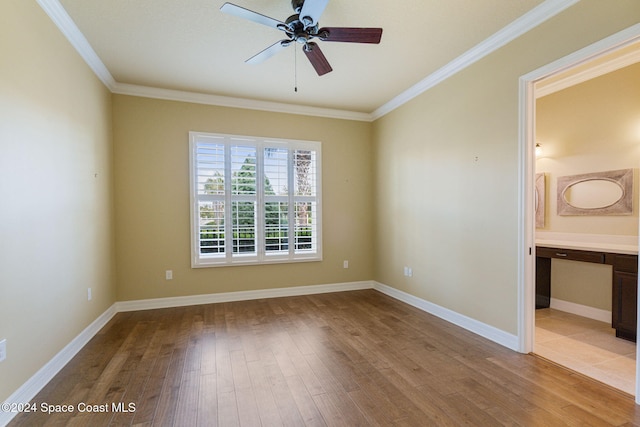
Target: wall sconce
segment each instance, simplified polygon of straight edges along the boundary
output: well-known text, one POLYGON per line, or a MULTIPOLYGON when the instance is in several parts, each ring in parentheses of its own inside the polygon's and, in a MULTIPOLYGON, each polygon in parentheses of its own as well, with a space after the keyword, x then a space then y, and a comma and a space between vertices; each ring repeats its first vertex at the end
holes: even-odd
POLYGON ((535 145, 535 155, 536 157, 540 157, 541 156, 543 152, 541 144, 537 143, 535 145))

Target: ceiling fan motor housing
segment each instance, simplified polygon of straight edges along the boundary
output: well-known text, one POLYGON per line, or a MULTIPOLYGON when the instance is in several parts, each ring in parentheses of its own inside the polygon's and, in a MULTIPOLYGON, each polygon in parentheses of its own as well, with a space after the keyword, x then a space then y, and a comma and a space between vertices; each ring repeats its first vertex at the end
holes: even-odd
POLYGON ((319 28, 319 19, 330 0, 291 0, 291 4, 294 11, 293 15, 289 16, 284 22, 258 13, 231 3, 224 3, 220 9, 223 12, 264 25, 277 29, 285 33, 287 38, 277 42, 247 60, 247 63, 256 64, 262 62, 293 43, 301 44, 302 48, 318 75, 323 75, 333 70, 319 46, 312 40, 317 38, 322 41, 335 42, 366 43, 379 44, 382 33, 382 28, 328 27, 319 28))
POLYGON ((295 14, 290 16, 285 22, 289 30, 290 31, 284 30, 288 35, 292 41, 295 41, 301 44, 306 44, 309 40, 318 35, 318 26, 316 25, 312 27, 305 28, 305 25, 299 20, 299 15, 295 14))

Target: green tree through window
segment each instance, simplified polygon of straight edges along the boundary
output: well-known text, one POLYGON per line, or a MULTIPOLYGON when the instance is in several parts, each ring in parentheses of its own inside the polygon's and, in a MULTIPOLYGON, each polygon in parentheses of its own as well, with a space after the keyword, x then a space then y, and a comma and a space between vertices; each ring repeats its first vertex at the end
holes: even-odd
POLYGON ((317 190, 319 150, 319 143, 294 142, 291 147, 278 141, 274 147, 260 140, 252 141, 242 138, 240 145, 234 145, 234 138, 230 137, 191 133, 194 196, 198 201, 197 217, 194 222, 198 228, 195 264, 201 263, 206 264, 233 263, 237 255, 239 262, 281 262, 287 260, 311 260, 320 257, 319 220, 319 195, 317 190), (201 135, 208 135, 202 139, 208 142, 198 142, 201 135))

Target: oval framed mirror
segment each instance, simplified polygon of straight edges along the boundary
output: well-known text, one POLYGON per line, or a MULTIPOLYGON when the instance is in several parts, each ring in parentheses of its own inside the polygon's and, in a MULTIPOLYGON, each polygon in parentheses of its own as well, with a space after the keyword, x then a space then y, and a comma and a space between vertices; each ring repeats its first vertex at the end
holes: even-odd
POLYGON ((560 177, 558 178, 557 195, 557 207, 558 215, 630 215, 633 211, 633 169, 626 169, 622 170, 610 171, 560 177))

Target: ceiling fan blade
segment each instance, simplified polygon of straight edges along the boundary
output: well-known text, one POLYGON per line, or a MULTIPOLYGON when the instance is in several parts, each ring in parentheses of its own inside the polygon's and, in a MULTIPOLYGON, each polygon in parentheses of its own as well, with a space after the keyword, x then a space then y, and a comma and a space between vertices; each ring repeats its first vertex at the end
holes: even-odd
POLYGON ((328 73, 332 71, 332 68, 328 62, 326 58, 316 43, 311 42, 306 44, 303 48, 305 54, 311 63, 318 75, 321 76, 328 73))
POLYGON ((277 42, 245 61, 246 63, 251 64, 257 64, 262 62, 270 58, 282 50, 289 46, 291 42, 290 40, 282 40, 277 42))
POLYGON ((228 2, 223 4, 220 10, 225 13, 239 17, 245 19, 277 29, 281 29, 286 28, 286 24, 282 22, 275 19, 244 8, 228 2))
POLYGON ((339 27, 326 27, 318 30, 318 34, 327 33, 326 38, 323 34, 319 38, 324 41, 342 42, 363 43, 379 44, 381 39, 383 28, 361 28, 339 27))
POLYGON ((299 15, 300 17, 300 21, 304 24, 306 28, 315 26, 318 22, 320 17, 328 4, 329 0, 305 0, 299 15))

